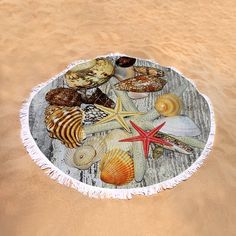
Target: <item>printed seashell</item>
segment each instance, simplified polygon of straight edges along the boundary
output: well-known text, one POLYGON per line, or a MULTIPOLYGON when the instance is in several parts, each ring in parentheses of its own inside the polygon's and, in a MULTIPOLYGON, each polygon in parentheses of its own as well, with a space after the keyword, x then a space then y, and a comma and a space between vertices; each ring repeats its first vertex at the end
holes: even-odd
POLYGON ((99 86, 106 82, 111 78, 114 73, 114 67, 112 63, 108 60, 104 58, 97 58, 99 59, 95 59, 95 65, 92 64, 94 63, 90 63, 94 66, 90 67, 82 66, 82 68, 78 65, 66 72, 65 77, 65 81, 69 87, 74 88, 79 88, 77 89, 84 88, 84 89, 93 88, 99 86))
POLYGON ((163 73, 165 72, 157 68, 152 67, 140 66, 134 66, 134 70, 137 74, 142 75, 149 75, 153 76, 162 77, 166 74, 163 73))
POLYGON ((125 56, 121 56, 123 57, 119 57, 116 61, 115 63, 116 65, 117 66, 122 67, 126 68, 124 67, 129 67, 134 65, 136 61, 136 58, 129 57, 125 56))
POLYGON ((99 167, 99 168, 101 172, 100 177, 102 181, 107 183, 112 184, 117 186, 126 184, 133 180, 134 176, 134 165, 133 160, 125 151, 118 149, 113 149, 105 154, 101 160, 99 167))
POLYGON ((172 146, 167 146, 163 145, 162 147, 169 150, 174 151, 176 151, 185 154, 189 155, 190 154, 193 152, 193 148, 187 144, 173 137, 168 135, 161 132, 157 132, 159 133, 155 135, 155 137, 160 138, 165 141, 166 141, 172 144, 172 146))
POLYGON ((120 149, 124 151, 130 151, 132 148, 132 143, 130 142, 119 142, 120 139, 129 138, 130 136, 131 135, 127 132, 121 129, 115 129, 111 131, 105 136, 104 141, 106 144, 108 152, 109 151, 116 148, 120 149))
POLYGON ((65 162, 70 166, 83 170, 85 170, 91 167, 91 165, 95 163, 101 159, 101 157, 105 155, 106 149, 106 145, 102 140, 101 138, 95 137, 90 137, 79 147, 75 149, 68 149, 65 155, 65 162))
POLYGON ((60 140, 66 146, 70 148, 75 148, 76 146, 80 146, 81 142, 85 137, 85 134, 82 125, 84 117, 84 112, 78 107, 67 107, 51 105, 46 108, 45 113, 45 124, 51 138, 55 138, 60 140))
POLYGON ((85 117, 84 115, 84 124, 93 124, 107 116, 107 113, 106 113, 102 111, 94 105, 89 105, 87 106, 83 109, 85 117))
POLYGON ((139 76, 141 75, 131 78, 127 79, 115 84, 115 89, 124 91, 141 92, 139 93, 146 92, 153 92, 161 90, 167 82, 163 79, 155 76, 144 75, 139 76))
POLYGON ((153 123, 154 126, 157 126, 163 123, 164 122, 166 122, 164 127, 163 127, 161 131, 168 134, 178 136, 188 136, 192 137, 193 136, 197 136, 201 134, 201 132, 197 125, 188 117, 186 116, 174 116, 172 117, 166 117, 155 120, 153 123))
POLYGON ((161 115, 166 116, 175 116, 180 114, 182 107, 182 102, 180 98, 174 94, 170 93, 157 97, 159 98, 156 99, 155 106, 156 109, 161 115))
POLYGON ((95 92, 93 92, 90 96, 86 94, 82 94, 82 98, 81 98, 83 103, 88 104, 98 104, 106 107, 113 108, 115 107, 115 104, 113 100, 111 99, 104 93, 98 88, 97 88, 95 92))
POLYGON ((135 75, 135 71, 134 73, 133 65, 136 61, 136 59, 135 58, 127 57, 123 56, 125 57, 120 57, 120 58, 116 60, 115 65, 116 63, 115 72, 115 76, 120 80, 122 80, 136 76, 135 75))
POLYGON ((54 88, 56 89, 52 89, 48 92, 47 93, 45 97, 46 101, 49 102, 50 105, 65 106, 80 106, 81 104, 81 96, 80 94, 76 92, 76 90, 69 88, 54 88))
POLYGON ((128 92, 128 96, 131 98, 136 100, 137 99, 141 99, 147 97, 148 97, 148 93, 140 93, 132 92, 128 92))

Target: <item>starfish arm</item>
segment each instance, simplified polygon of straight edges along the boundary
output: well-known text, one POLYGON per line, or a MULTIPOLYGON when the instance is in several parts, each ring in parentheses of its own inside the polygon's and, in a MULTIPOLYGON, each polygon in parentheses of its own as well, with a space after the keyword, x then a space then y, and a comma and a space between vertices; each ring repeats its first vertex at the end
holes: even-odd
POLYGON ((151 130, 148 134, 149 137, 153 136, 153 135, 159 131, 165 124, 167 122, 163 122, 162 124, 151 130))
POLYGON ((119 96, 117 99, 116 107, 115 105, 114 111, 117 113, 121 112, 122 110, 122 104, 121 99, 119 96))
POLYGON ((112 113, 112 114, 115 113, 113 109, 109 108, 96 104, 95 105, 96 107, 101 110, 104 111, 104 112, 109 114, 112 113))
POLYGON ((140 136, 136 136, 132 137, 124 139, 119 140, 119 142, 132 142, 139 141, 143 141, 143 138, 140 136))
POLYGON ((142 136, 146 136, 148 134, 138 126, 136 124, 130 120, 130 123, 137 132, 142 136))
POLYGON ((148 139, 152 142, 157 143, 163 145, 169 146, 173 146, 174 145, 170 143, 159 138, 151 137, 148 139))
POLYGON ((97 124, 101 124, 114 120, 114 116, 115 117, 112 113, 111 115, 109 115, 100 120, 95 123, 95 126, 97 124))
POLYGON ((124 117, 130 116, 134 116, 144 114, 143 112, 131 112, 121 111, 119 114, 124 117))
POLYGON ((130 130, 127 124, 122 116, 118 115, 116 115, 115 118, 117 121, 117 123, 118 121, 120 125, 123 126, 126 131, 130 132, 130 130))
POLYGON ((148 157, 149 149, 150 140, 148 139, 147 139, 143 141, 143 146, 145 159, 146 158, 148 157))

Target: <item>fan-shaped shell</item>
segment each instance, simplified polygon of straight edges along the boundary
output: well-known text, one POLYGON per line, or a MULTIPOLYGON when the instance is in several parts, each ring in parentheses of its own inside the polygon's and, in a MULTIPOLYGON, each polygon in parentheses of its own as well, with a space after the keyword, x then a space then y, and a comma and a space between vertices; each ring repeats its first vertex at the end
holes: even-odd
POLYGON ((168 93, 170 94, 165 94, 161 96, 160 96, 156 99, 155 106, 156 109, 161 115, 166 116, 175 116, 180 114, 182 106, 182 102, 180 98, 174 94, 168 93))
POLYGON ((68 149, 65 155, 65 162, 70 166, 83 170, 90 168, 90 166, 101 159, 101 157, 105 155, 106 149, 106 144, 103 142, 101 138, 95 137, 90 137, 79 147, 75 149, 68 149))
POLYGON ((177 136, 186 136, 188 137, 200 135, 201 132, 197 125, 188 117, 186 116, 174 116, 172 117, 166 117, 155 120, 153 123, 155 127, 165 122, 165 125, 162 127, 161 132, 177 136))
POLYGON ((83 66, 81 69, 81 65, 78 65, 66 72, 65 77, 65 81, 69 87, 76 88, 93 88, 98 86, 108 81, 114 73, 114 67, 112 63, 108 60, 104 58, 97 58, 99 59, 95 59, 95 66, 94 64, 94 60, 92 60, 92 63, 87 66, 83 66))
POLYGON ((64 145, 70 148, 75 148, 76 146, 80 146, 81 142, 85 137, 85 134, 83 130, 82 123, 84 118, 84 114, 82 110, 78 107, 67 107, 51 105, 46 108, 45 113, 45 121, 46 127, 49 132, 50 137, 60 139, 64 145))
POLYGON ((133 160, 126 152, 119 149, 113 149, 105 154, 100 163, 99 167, 101 172, 100 176, 102 181, 111 184, 117 185, 117 186, 121 185, 126 184, 133 180, 134 176, 134 165, 133 160))

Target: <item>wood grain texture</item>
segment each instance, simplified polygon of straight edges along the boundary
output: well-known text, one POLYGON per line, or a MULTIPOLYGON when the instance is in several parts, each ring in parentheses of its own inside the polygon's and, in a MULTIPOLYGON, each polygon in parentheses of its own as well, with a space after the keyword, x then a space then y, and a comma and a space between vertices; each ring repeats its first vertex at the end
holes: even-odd
MULTIPOLYGON (((65 86, 63 82, 63 76, 59 76, 56 80, 46 86, 37 93, 33 99, 30 108, 30 114, 29 123, 32 135, 40 149, 49 160, 56 166, 64 172, 72 177, 90 185, 101 187, 114 188, 126 188, 147 186, 158 183, 176 176, 189 167, 199 157, 201 153, 200 149, 195 148, 193 154, 189 155, 186 155, 176 152, 165 150, 163 156, 156 160, 153 160, 150 156, 148 159, 146 173, 142 182, 138 183, 134 181, 125 186, 117 187, 104 183, 99 179, 98 163, 94 164, 90 169, 82 171, 71 167, 65 164, 64 156, 67 148, 58 140, 49 138, 44 122, 44 110, 48 105, 45 99, 45 95, 50 89, 65 86)), ((165 72, 165 78, 168 82, 161 91, 152 93, 146 98, 135 101, 135 104, 140 111, 146 112, 152 108, 157 96, 167 93, 172 92, 181 85, 186 84, 187 88, 182 96, 183 104, 182 114, 186 115, 194 121, 201 131, 201 135, 198 136, 198 139, 206 142, 210 131, 210 113, 208 105, 204 98, 199 93, 194 86, 181 75, 170 68, 162 67, 152 62, 143 60, 137 60, 136 64, 139 65, 151 66, 163 69, 165 72)), ((117 99, 108 82, 100 87, 110 97, 114 100, 117 99)), ((109 57, 110 60, 114 61, 117 57, 109 57)), ((153 150, 154 145, 150 146, 153 150)))

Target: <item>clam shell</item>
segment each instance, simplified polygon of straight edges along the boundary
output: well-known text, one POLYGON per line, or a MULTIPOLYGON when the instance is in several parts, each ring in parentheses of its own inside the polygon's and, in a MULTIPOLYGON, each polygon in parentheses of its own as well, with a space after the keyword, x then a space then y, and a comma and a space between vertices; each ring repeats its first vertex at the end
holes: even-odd
POLYGON ((93 164, 100 160, 103 155, 104 157, 106 150, 106 144, 103 142, 101 138, 95 137, 89 137, 84 143, 84 144, 79 147, 75 149, 68 149, 65 155, 65 162, 70 166, 83 170, 90 168, 92 164, 93 164))
POLYGON ((140 75, 132 78, 126 79, 114 85, 117 90, 127 91, 138 92, 142 93, 143 92, 153 92, 161 90, 164 86, 166 84, 166 80, 163 79, 155 76, 147 75, 140 75))
POLYGON ((95 59, 95 66, 92 62, 86 69, 86 66, 82 67, 82 70, 80 65, 76 66, 70 70, 66 72, 65 77, 65 81, 69 87, 76 88, 85 88, 83 89, 93 88, 99 86, 104 83, 108 81, 114 73, 114 67, 112 63, 108 60, 104 58, 97 58, 99 59, 95 59), (89 66, 93 65, 92 67, 89 66))
POLYGON ((69 88, 56 88, 51 90, 46 94, 45 98, 47 102, 49 102, 50 105, 65 106, 80 106, 81 104, 81 96, 80 94, 76 92, 76 90, 69 88))
POLYGON ((164 126, 162 127, 161 132, 166 133, 171 135, 180 136, 190 136, 188 137, 197 136, 201 134, 201 133, 200 129, 198 127, 189 117, 185 116, 174 116, 172 117, 166 117, 155 120, 153 123, 155 127, 163 123, 164 122, 166 122, 164 126))
POLYGON ((46 108, 45 113, 45 124, 51 138, 55 138, 60 140, 66 146, 70 148, 75 148, 76 146, 80 146, 81 142, 85 137, 85 134, 82 125, 84 117, 84 112, 78 107, 67 107, 51 105, 46 108))
POLYGON ((180 98, 174 94, 170 93, 162 95, 158 97, 157 98, 155 104, 155 108, 161 115, 166 116, 175 116, 180 114, 182 107, 182 102, 180 98))
POLYGON ((101 172, 100 176, 102 181, 111 184, 117 185, 117 186, 126 184, 133 180, 134 176, 134 165, 133 160, 126 152, 119 149, 113 149, 105 154, 100 163, 99 167, 101 172))
POLYGON ((114 129, 108 133, 104 139, 105 144, 106 142, 107 150, 109 150, 109 151, 116 148, 120 149, 124 151, 130 151, 132 148, 132 143, 130 142, 119 142, 120 139, 128 138, 131 136, 127 132, 121 129, 114 129))

